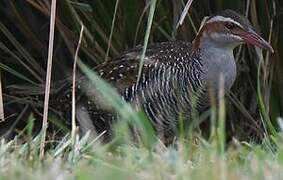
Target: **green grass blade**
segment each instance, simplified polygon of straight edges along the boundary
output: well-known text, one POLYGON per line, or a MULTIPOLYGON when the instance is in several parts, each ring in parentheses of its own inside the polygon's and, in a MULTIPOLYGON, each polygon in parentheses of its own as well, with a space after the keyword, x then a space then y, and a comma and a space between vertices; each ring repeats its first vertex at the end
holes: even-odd
POLYGON ((115 110, 121 117, 122 119, 126 120, 131 123, 132 123, 142 129, 142 135, 144 143, 146 147, 151 148, 155 141, 154 131, 148 119, 144 118, 141 118, 141 117, 137 112, 133 110, 131 106, 124 101, 121 97, 111 86, 98 76, 95 72, 91 71, 88 67, 81 62, 79 60, 78 64, 81 69, 86 75, 90 81, 94 86, 102 95, 106 102, 108 102, 115 110))
POLYGON ((145 56, 148 43, 151 29, 153 20, 154 14, 156 8, 156 4, 157 0, 151 0, 150 3, 151 3, 150 5, 150 9, 148 18, 147 27, 144 40, 143 48, 142 52, 139 66, 138 77, 137 82, 139 82, 142 72, 143 64, 144 64, 144 60, 145 56))
POLYGON ((262 96, 261 88, 260 77, 261 67, 262 61, 261 63, 262 59, 263 58, 259 58, 261 59, 258 66, 257 77, 257 89, 258 99, 260 111, 262 115, 264 125, 265 123, 269 134, 275 137, 277 136, 277 134, 276 130, 273 125, 269 116, 269 115, 266 110, 264 102, 262 96))

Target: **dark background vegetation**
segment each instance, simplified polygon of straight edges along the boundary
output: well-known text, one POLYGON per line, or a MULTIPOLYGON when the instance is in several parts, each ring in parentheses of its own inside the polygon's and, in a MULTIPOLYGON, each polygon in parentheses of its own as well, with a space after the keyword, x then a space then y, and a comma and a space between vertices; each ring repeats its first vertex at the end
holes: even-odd
MULTIPOLYGON (((20 132, 26 125, 30 113, 36 114, 35 127, 41 128, 42 99, 36 100, 34 94, 42 90, 44 85, 47 59, 49 27, 50 5, 50 0, 1 0, 0 5, 0 67, 3 85, 6 121, 0 123, 1 134, 11 135, 20 132), (12 91, 16 89, 22 90, 20 94, 12 91)), ((81 23, 86 27, 80 54, 80 58, 91 67, 117 56, 123 51, 132 48, 136 45, 142 44, 146 27, 148 12, 148 0, 120 0, 118 6, 109 55, 107 55, 108 44, 116 0, 58 0, 52 79, 56 91, 56 84, 69 76, 72 70, 75 49, 78 41, 81 23)), ((264 108, 276 128, 277 126, 276 119, 283 114, 283 74, 282 70, 283 66, 282 58, 283 46, 283 22, 282 18, 283 8, 283 1, 277 0, 195 0, 191 7, 183 25, 176 31, 176 25, 186 2, 182 0, 159 0, 157 6, 150 38, 150 43, 172 40, 192 41, 203 17, 228 8, 235 10, 247 16, 255 28, 265 39, 269 39, 275 51, 272 55, 264 53, 263 64, 260 74, 260 84, 261 96, 264 100, 264 108)), ((227 99, 227 120, 228 134, 244 140, 254 139, 260 141, 263 137, 263 123, 268 120, 258 105, 257 75, 259 60, 254 47, 242 46, 235 51, 238 68, 238 77, 227 99)), ((60 111, 62 106, 51 107, 50 122, 58 129, 64 130, 67 119, 60 111)))

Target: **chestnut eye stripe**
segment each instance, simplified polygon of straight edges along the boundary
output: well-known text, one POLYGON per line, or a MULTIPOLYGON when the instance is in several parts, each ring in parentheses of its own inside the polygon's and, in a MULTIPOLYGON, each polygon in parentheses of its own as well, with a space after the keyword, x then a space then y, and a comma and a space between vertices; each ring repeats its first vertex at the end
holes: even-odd
POLYGON ((232 25, 237 26, 244 29, 242 25, 236 21, 231 18, 220 16, 215 16, 213 17, 207 21, 207 23, 218 22, 219 22, 221 21, 225 23, 225 27, 226 25, 227 24, 232 24, 230 25, 234 24, 232 25))

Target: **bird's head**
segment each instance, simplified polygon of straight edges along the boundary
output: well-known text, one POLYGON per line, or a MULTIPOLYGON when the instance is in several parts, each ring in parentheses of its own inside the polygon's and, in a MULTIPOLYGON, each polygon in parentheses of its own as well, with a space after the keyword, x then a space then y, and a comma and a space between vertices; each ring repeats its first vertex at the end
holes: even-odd
POLYGON ((247 18, 232 10, 225 10, 209 17, 205 17, 202 21, 199 31, 193 43, 193 48, 198 48, 204 43, 208 42, 218 46, 234 48, 239 45, 245 43, 257 46, 261 48, 266 49, 272 52, 274 51, 270 44, 266 41, 254 31, 247 18))

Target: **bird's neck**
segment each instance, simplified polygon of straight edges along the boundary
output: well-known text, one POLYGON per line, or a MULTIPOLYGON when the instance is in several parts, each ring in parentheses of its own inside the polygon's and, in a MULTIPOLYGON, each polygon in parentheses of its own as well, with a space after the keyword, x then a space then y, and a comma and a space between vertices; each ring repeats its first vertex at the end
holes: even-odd
POLYGON ((233 53, 234 46, 230 46, 228 45, 226 46, 220 43, 215 42, 212 38, 207 37, 203 37, 202 39, 201 37, 198 46, 198 50, 200 53, 201 58, 203 66, 203 70, 205 71, 202 78, 207 87, 213 89, 218 90, 220 86, 219 81, 220 83, 220 77, 223 76, 224 80, 224 85, 225 91, 229 90, 233 84, 236 77, 236 66, 233 53))

